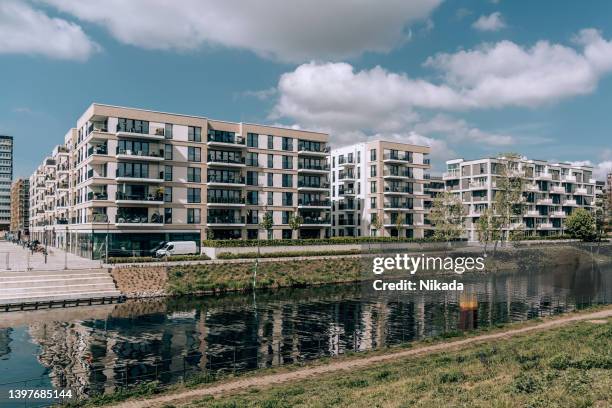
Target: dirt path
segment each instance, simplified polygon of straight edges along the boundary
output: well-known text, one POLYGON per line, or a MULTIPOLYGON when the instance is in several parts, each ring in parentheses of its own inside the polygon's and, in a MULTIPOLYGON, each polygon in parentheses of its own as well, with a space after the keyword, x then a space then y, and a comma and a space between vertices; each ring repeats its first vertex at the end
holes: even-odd
POLYGON ((552 328, 578 321, 604 319, 612 317, 612 308, 587 314, 572 315, 534 325, 528 327, 513 329, 498 333, 482 335, 466 339, 427 346, 386 354, 348 360, 341 360, 320 366, 298 369, 294 371, 233 380, 215 385, 161 396, 145 400, 127 401, 115 406, 122 408, 152 408, 170 404, 185 403, 209 395, 215 395, 243 391, 249 387, 263 387, 299 380, 318 375, 344 370, 357 369, 381 362, 413 356, 419 356, 431 353, 454 350, 462 347, 488 341, 508 338, 523 334, 552 328))

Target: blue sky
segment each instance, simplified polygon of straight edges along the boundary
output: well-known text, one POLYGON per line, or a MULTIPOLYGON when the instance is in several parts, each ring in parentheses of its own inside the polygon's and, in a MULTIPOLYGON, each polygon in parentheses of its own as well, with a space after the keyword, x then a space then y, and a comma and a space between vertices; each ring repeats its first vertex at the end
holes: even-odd
POLYGON ((16 137, 16 176, 28 176, 92 101, 205 116, 217 119, 278 124, 328 131, 335 146, 375 137, 431 145, 433 164, 439 172, 444 160, 456 157, 472 158, 512 150, 533 158, 591 163, 600 177, 612 167, 612 19, 612 2, 604 0, 523 2, 504 0, 459 0, 368 1, 270 0, 261 1, 161 0, 0 0, 0 133, 16 137))

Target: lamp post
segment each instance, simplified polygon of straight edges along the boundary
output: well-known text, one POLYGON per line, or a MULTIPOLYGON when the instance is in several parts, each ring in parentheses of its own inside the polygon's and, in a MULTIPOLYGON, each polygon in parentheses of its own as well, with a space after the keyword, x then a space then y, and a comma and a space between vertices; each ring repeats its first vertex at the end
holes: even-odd
POLYGON ((64 270, 67 270, 68 268, 67 262, 68 244, 68 240, 67 242, 68 236, 68 225, 66 225, 65 228, 64 247, 64 262, 65 260, 64 270))

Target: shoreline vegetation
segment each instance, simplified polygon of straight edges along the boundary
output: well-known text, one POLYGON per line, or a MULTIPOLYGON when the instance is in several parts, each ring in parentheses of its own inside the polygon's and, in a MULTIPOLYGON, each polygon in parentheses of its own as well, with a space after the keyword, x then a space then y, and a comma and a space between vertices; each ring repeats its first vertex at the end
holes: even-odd
MULTIPOLYGON (((291 287, 299 288, 332 284, 342 284, 371 280, 376 277, 371 271, 370 255, 364 254, 333 255, 304 259, 266 259, 262 256, 258 263, 251 256, 247 259, 219 261, 167 266, 157 265, 125 266, 113 268, 112 273, 118 287, 125 296, 132 298, 162 296, 177 296, 252 291, 255 267, 258 270, 254 285, 258 289, 271 289, 291 287)), ((481 272, 467 272, 463 274, 510 272, 523 269, 537 269, 571 265, 577 267, 594 263, 603 264, 610 261, 611 245, 607 244, 601 246, 599 254, 587 245, 566 245, 559 243, 547 246, 500 248, 494 256, 487 256, 485 263, 485 270, 481 272)), ((460 248, 449 252, 443 251, 428 251, 427 255, 438 256, 472 256, 482 250, 479 248, 460 248)), ((429 271, 415 274, 421 277, 462 277, 452 272, 441 272, 429 271)), ((407 276, 405 271, 394 271, 385 275, 389 277, 407 276)))
POLYGON ((156 382, 144 383, 65 405, 69 407, 125 406, 146 407, 213 407, 217 408, 275 406, 384 406, 396 401, 432 408, 444 405, 489 406, 606 406, 612 402, 612 378, 609 374, 612 364, 609 343, 612 333, 611 306, 593 306, 579 311, 521 322, 480 328, 470 332, 452 332, 414 342, 295 364, 262 369, 241 373, 226 373, 219 375, 208 373, 196 374, 179 384, 165 385, 156 382), (314 372, 299 375, 309 369, 314 372))

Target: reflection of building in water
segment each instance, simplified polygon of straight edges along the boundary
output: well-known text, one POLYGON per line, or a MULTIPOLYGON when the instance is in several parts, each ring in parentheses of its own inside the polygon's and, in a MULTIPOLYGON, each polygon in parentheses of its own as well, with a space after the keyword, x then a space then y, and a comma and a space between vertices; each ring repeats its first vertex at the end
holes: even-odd
POLYGON ((459 306, 460 314, 459 320, 458 329, 463 330, 467 330, 474 329, 478 327, 478 303, 476 295, 472 294, 462 293, 460 296, 459 306))
POLYGON ((10 335, 13 330, 12 328, 3 328, 1 329, 0 330, 0 359, 6 355, 8 355, 11 351, 10 345, 11 339, 10 335))

